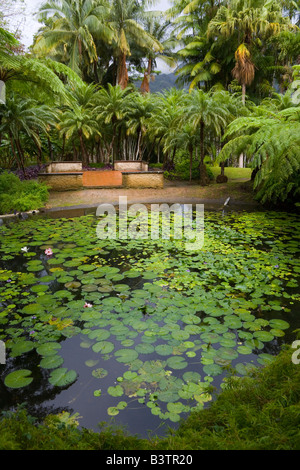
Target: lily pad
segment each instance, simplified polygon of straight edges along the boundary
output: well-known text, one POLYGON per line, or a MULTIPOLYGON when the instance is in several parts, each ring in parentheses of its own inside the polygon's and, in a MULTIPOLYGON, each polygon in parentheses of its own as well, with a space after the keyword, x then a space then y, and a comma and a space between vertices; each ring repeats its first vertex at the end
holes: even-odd
POLYGON ((106 341, 102 341, 95 343, 92 347, 93 351, 97 353, 108 354, 113 351, 115 346, 114 345, 112 342, 106 341))
POLYGON ((115 356, 117 361, 123 363, 130 363, 134 361, 134 360, 138 358, 138 353, 136 350, 132 349, 120 349, 114 353, 115 356))
POLYGON ((75 382, 76 378, 77 378, 77 374, 75 370, 69 370, 66 368, 57 368, 51 372, 51 374, 49 378, 49 381, 53 386, 64 387, 71 384, 71 383, 75 382))
POLYGON ((31 371, 27 369, 20 369, 10 373, 5 377, 4 382, 7 387, 12 388, 22 388, 28 385, 34 380, 31 376, 30 378, 31 372, 31 371))
POLYGON ((179 356, 175 356, 167 359, 167 366, 173 369, 184 369, 188 364, 183 357, 179 356))

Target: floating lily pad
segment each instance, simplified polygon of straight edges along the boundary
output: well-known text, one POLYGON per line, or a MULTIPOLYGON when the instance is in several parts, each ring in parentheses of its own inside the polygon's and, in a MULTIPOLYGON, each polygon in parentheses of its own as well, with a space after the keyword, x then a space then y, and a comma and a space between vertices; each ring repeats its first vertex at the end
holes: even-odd
POLYGON ((55 342, 46 342, 48 343, 41 344, 41 345, 37 347, 37 351, 40 355, 47 356, 52 355, 56 353, 58 349, 61 349, 61 345, 59 343, 55 342))
POLYGON ((207 375, 214 376, 220 375, 222 372, 222 368, 217 364, 208 364, 210 365, 205 365, 203 368, 204 371, 207 375))
POLYGON ((101 342, 96 342, 92 347, 93 351, 97 353, 108 354, 114 350, 114 345, 112 342, 106 341, 99 341, 101 342))
POLYGON ((22 388, 28 385, 34 380, 31 376, 30 378, 31 372, 31 371, 27 369, 20 369, 10 373, 5 377, 4 382, 7 387, 12 388, 22 388))
POLYGON ((184 359, 183 357, 179 356, 175 356, 167 359, 167 366, 173 369, 184 369, 188 364, 184 359))
POLYGON ((123 363, 129 363, 133 361, 138 358, 138 352, 133 349, 120 349, 114 353, 117 361, 123 363))
POLYGON ((107 376, 108 375, 108 371, 102 368, 97 368, 99 369, 95 369, 92 371, 92 375, 96 378, 103 378, 107 376))
POLYGON ((117 386, 112 386, 108 387, 107 391, 109 395, 113 396, 114 397, 122 396, 124 393, 123 388, 119 385, 115 385, 117 386))
POLYGON ((12 345, 11 350, 11 354, 10 352, 11 357, 15 357, 20 356, 25 353, 31 351, 34 347, 35 346, 33 342, 24 340, 21 339, 21 340, 12 345))
POLYGON ((40 363, 40 367, 47 369, 54 369, 60 367, 63 363, 63 358, 60 356, 55 354, 55 355, 46 356, 42 359, 40 363))
POLYGON ((150 344, 145 343, 141 343, 135 347, 135 350, 140 354, 149 354, 153 352, 154 350, 154 346, 150 344))
POLYGON ((52 371, 50 377, 49 376, 49 381, 53 386, 64 387, 71 384, 72 383, 76 380, 77 376, 77 374, 75 370, 69 370, 66 368, 59 368, 52 371))

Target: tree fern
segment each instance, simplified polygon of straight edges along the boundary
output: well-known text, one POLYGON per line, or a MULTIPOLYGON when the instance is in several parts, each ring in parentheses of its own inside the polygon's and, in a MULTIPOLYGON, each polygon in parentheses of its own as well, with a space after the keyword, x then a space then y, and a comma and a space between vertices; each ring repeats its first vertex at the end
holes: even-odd
MULTIPOLYGON (((290 196, 296 196, 299 192, 298 187, 300 171, 300 106, 294 106, 275 113, 258 106, 257 115, 244 118, 238 118, 229 125, 225 137, 230 140, 224 146, 218 157, 218 161, 223 161, 233 155, 238 156, 242 151, 252 159, 252 167, 258 169, 254 182, 254 187, 257 192, 256 197, 263 203, 273 201, 284 201, 290 196)), ((277 105, 281 106, 282 99, 277 105)))

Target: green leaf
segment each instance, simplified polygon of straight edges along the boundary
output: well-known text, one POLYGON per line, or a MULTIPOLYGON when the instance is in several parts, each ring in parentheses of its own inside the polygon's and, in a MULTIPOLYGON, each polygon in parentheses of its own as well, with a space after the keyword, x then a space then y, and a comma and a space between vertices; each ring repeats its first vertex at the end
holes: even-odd
POLYGON ((69 370, 66 368, 58 368, 51 372, 51 374, 49 378, 49 381, 53 386, 64 387, 71 384, 71 383, 75 382, 76 378, 77 378, 77 374, 75 370, 69 370))
POLYGON ((138 352, 132 349, 120 349, 114 353, 117 361, 123 363, 130 363, 136 359, 138 358, 138 352))
POLYGON ((31 375, 31 371, 27 369, 22 369, 11 372, 7 375, 4 380, 5 385, 10 388, 22 388, 30 384, 33 380, 33 378, 28 376, 30 376, 31 375))

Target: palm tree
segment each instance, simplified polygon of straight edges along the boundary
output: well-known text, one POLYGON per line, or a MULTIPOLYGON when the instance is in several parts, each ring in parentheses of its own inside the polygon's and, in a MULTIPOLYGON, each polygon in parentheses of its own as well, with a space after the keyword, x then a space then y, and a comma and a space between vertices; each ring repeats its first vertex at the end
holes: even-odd
POLYGON ((80 75, 83 73, 87 76, 87 71, 90 66, 96 67, 98 59, 98 55, 95 42, 95 39, 102 39, 109 43, 113 38, 113 32, 106 20, 109 10, 109 6, 106 0, 50 0, 41 6, 39 13, 40 20, 45 22, 46 26, 41 29, 38 34, 33 49, 34 53, 39 56, 51 56, 65 62, 69 67, 80 75))
POLYGON ((128 72, 126 62, 127 58, 131 53, 130 41, 134 41, 135 45, 140 47, 155 51, 162 51, 162 46, 157 39, 145 30, 139 21, 142 16, 143 11, 141 6, 134 0, 112 0, 110 15, 109 26, 114 30, 114 42, 113 44, 115 57, 117 61, 117 78, 116 83, 123 89, 127 88, 128 80, 128 72))
POLYGON ((23 97, 14 94, 7 97, 6 104, 1 106, 0 115, 1 119, 0 134, 6 134, 10 142, 12 152, 19 167, 26 176, 25 163, 25 153, 22 144, 22 138, 26 135, 33 141, 38 154, 36 155, 40 156, 41 142, 40 133, 48 134, 49 126, 54 126, 57 118, 55 111, 46 105, 41 105, 36 101, 32 99, 23 97))
POLYGON ((151 50, 149 48, 145 50, 145 53, 147 61, 147 66, 144 71, 144 76, 140 88, 142 93, 149 93, 150 89, 149 82, 151 77, 151 73, 157 64, 157 60, 161 60, 170 67, 174 68, 177 62, 173 50, 176 44, 175 38, 171 35, 169 35, 169 32, 171 25, 170 21, 165 21, 161 12, 149 12, 145 18, 144 25, 145 31, 149 33, 153 37, 157 39, 160 43, 162 45, 163 51, 151 50))
POLYGON ((200 184, 203 185, 207 184, 208 178, 206 168, 204 163, 205 151, 205 140, 207 131, 213 132, 219 135, 226 126, 229 113, 227 106, 215 97, 213 92, 209 92, 205 93, 202 89, 193 89, 189 96, 189 102, 183 111, 183 121, 188 120, 194 128, 198 130, 200 139, 200 162, 199 166, 200 176, 200 184))
POLYGON ((148 122, 148 133, 149 137, 153 142, 153 148, 157 141, 158 153, 162 144, 165 156, 164 166, 169 161, 174 162, 177 147, 173 145, 173 154, 170 158, 170 148, 164 145, 165 139, 171 139, 174 133, 178 133, 178 124, 182 115, 187 98, 187 95, 185 91, 173 88, 162 94, 156 94, 155 111, 149 119, 148 122))
POLYGON ((112 126, 112 137, 111 141, 112 157, 113 162, 114 162, 119 151, 117 139, 117 134, 118 126, 123 123, 128 110, 130 88, 123 89, 119 85, 114 87, 109 83, 107 89, 102 88, 99 92, 99 103, 95 110, 98 121, 103 121, 104 124, 112 126))
POLYGON ((101 136, 99 129, 99 125, 95 117, 91 113, 91 111, 86 109, 82 106, 75 105, 73 109, 69 109, 63 112, 58 126, 61 136, 65 136, 66 140, 69 140, 73 138, 79 137, 80 146, 82 157, 82 162, 85 167, 88 163, 88 155, 86 146, 86 142, 91 138, 97 135, 101 136))
POLYGON ((60 121, 57 126, 61 137, 68 142, 72 139, 78 138, 82 156, 83 166, 88 164, 89 157, 87 149, 87 143, 93 138, 101 136, 97 119, 97 115, 95 109, 99 102, 100 98, 100 92, 96 84, 89 84, 83 83, 80 85, 71 83, 67 88, 68 92, 68 105, 63 108, 60 119, 60 121))
POLYGON ((263 0, 231 0, 227 6, 221 6, 214 17, 208 25, 207 33, 209 37, 218 37, 231 38, 237 45, 235 53, 235 66, 232 71, 233 75, 242 86, 242 100, 245 104, 246 86, 251 84, 255 76, 255 65, 252 58, 251 50, 256 40, 262 38, 267 38, 282 31, 292 27, 289 18, 283 16, 280 2, 276 1, 271 2, 263 0))
POLYGON ((135 160, 142 160, 144 148, 143 144, 144 142, 144 138, 147 132, 148 127, 147 126, 149 119, 150 119, 155 108, 155 104, 153 100, 148 96, 141 95, 140 93, 131 94, 131 99, 129 103, 126 120, 127 132, 128 135, 137 135, 137 142, 135 160))

